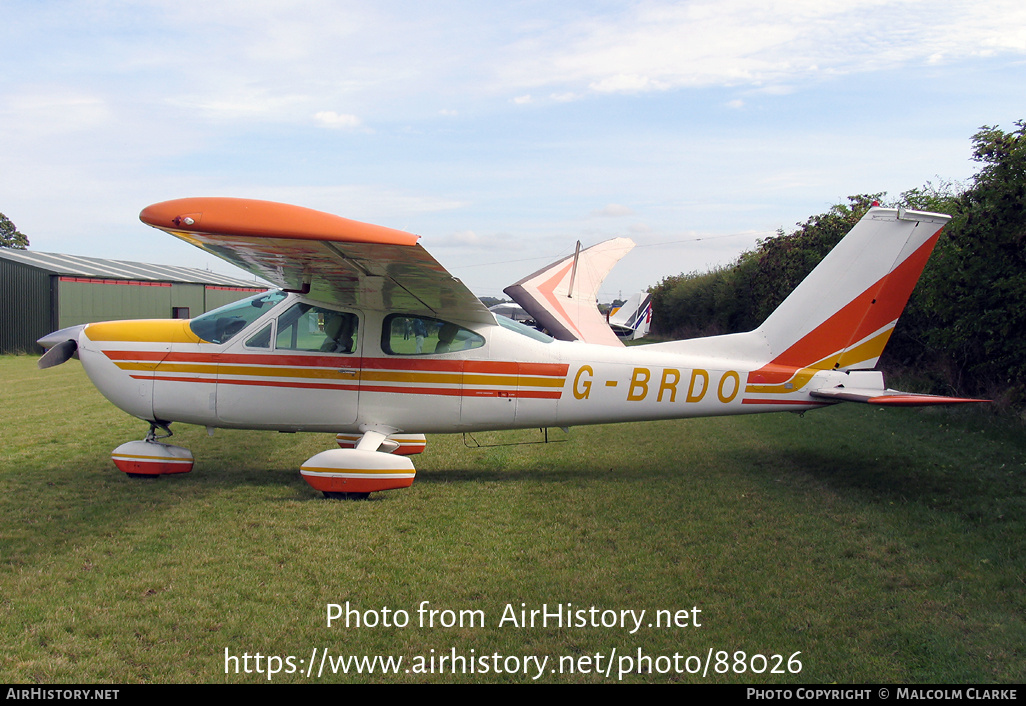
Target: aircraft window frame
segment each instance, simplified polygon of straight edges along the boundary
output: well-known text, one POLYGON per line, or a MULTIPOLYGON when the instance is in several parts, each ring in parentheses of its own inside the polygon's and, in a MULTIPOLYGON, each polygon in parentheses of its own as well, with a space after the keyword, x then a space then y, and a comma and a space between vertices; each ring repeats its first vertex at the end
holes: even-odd
POLYGON ((381 342, 381 351, 388 355, 410 356, 442 355, 448 353, 463 352, 483 347, 486 342, 485 336, 458 324, 434 317, 398 313, 386 316, 382 321, 381 342), (399 319, 405 319, 402 329, 393 332, 393 324, 399 319), (422 325, 423 334, 418 334, 418 323, 422 325), (435 338, 433 345, 431 339, 435 338))
POLYGON ((280 290, 270 290, 256 295, 239 300, 217 308, 190 320, 189 325, 191 332, 206 343, 225 344, 246 329, 285 299, 288 295, 280 290))
MULTIPOLYGON (((308 353, 350 355, 356 351, 359 343, 360 317, 358 313, 333 309, 302 301, 296 301, 275 318, 273 334, 271 338, 273 350, 294 353, 308 353), (281 338, 287 334, 288 338, 284 343, 281 338), (301 345, 305 341, 314 345, 301 345), (302 331, 305 322, 306 332, 302 331)), ((257 334, 263 335, 263 329, 257 334)))

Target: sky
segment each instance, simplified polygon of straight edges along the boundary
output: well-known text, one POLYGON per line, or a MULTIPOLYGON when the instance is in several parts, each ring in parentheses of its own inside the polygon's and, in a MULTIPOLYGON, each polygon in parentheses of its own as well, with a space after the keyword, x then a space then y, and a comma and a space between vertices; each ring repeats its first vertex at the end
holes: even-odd
POLYGON ((0 0, 0 209, 30 238, 32 250, 198 267, 239 275, 233 267, 140 222, 137 214, 150 203, 191 196, 234 196, 287 202, 416 233, 429 252, 480 296, 501 296, 502 288, 584 245, 626 235, 638 244, 608 276, 599 301, 628 296, 668 277, 728 264, 757 243, 855 194, 885 192, 891 197, 928 183, 967 183, 976 171, 970 138, 984 124, 1011 130, 1026 114, 1026 4, 1018 0, 823 0, 552 1, 140 0, 0 0))

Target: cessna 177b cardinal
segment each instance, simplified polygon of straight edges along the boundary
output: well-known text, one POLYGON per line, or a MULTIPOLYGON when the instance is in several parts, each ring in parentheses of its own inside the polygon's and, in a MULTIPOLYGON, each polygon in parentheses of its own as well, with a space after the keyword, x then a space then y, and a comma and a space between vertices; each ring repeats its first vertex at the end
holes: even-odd
MULTIPOLYGON (((155 204, 143 210, 140 219, 281 287, 187 320, 130 320, 81 325, 50 334, 39 342, 50 350, 40 359, 40 368, 62 363, 76 352, 93 383, 115 406, 151 424, 146 440, 125 443, 113 452, 114 463, 128 474, 155 475, 189 472, 194 462, 190 450, 161 442, 175 421, 208 427, 336 433, 340 448, 319 453, 300 466, 307 483, 329 496, 354 496, 411 485, 416 471, 408 456, 425 450, 425 434, 546 427, 781 411, 804 411, 847 401, 884 405, 945 404, 972 400, 903 393, 887 389, 875 365, 949 216, 874 207, 759 328, 751 332, 625 348, 605 327, 597 344, 585 332, 562 342, 493 313, 417 244, 418 236, 290 205, 230 198, 190 198, 155 204)), ((539 280, 537 289, 570 331, 586 331, 560 303, 554 277, 539 280)))

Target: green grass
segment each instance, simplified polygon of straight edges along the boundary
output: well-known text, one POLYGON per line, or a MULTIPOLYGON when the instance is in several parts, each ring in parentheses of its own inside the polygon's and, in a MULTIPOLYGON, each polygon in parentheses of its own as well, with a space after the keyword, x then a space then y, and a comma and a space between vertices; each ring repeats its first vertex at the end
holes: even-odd
MULTIPOLYGON (((551 660, 592 655, 702 655, 719 650, 789 656, 800 651, 801 674, 649 674, 626 676, 625 681, 797 683, 821 682, 1023 682, 1026 603, 1026 434, 1021 426, 977 411, 879 410, 850 404, 798 417, 790 414, 576 428, 567 443, 466 449, 460 437, 431 436, 412 489, 373 494, 368 502, 325 501, 302 481, 297 468, 306 458, 333 445, 331 436, 219 431, 211 438, 200 428, 176 424, 173 442, 191 448, 198 461, 192 474, 155 480, 132 480, 115 469, 108 455, 119 443, 143 437, 147 426, 109 405, 87 381, 78 362, 37 372, 34 357, 0 357, 0 659, 0 681, 14 682, 261 682, 260 674, 225 674, 224 653, 308 657, 315 646, 338 654, 403 656, 460 653, 547 656, 551 660), (701 627, 659 629, 498 627, 504 607, 564 603, 615 610, 700 609, 701 627), (325 626, 326 604, 349 602, 362 611, 407 610, 412 624, 404 628, 325 626), (485 627, 420 628, 415 610, 425 599, 435 609, 484 611, 485 627)), ((315 681, 531 681, 524 675, 324 676, 315 681)), ((550 682, 613 681, 594 673, 543 675, 550 682)), ((535 438, 519 432, 478 436, 481 441, 535 438)), ((298 674, 279 674, 274 682, 308 681, 298 674)))

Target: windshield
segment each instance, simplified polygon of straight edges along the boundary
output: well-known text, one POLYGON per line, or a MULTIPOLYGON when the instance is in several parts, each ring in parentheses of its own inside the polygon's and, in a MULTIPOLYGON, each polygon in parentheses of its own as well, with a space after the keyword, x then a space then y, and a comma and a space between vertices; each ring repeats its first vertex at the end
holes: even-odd
POLYGON ((514 320, 497 314, 495 317, 498 323, 503 327, 538 341, 545 343, 551 343, 554 339, 548 335, 514 320))
POLYGON ((203 340, 214 343, 225 343, 285 298, 286 294, 278 289, 250 297, 215 309, 192 320, 190 326, 193 333, 203 340))

